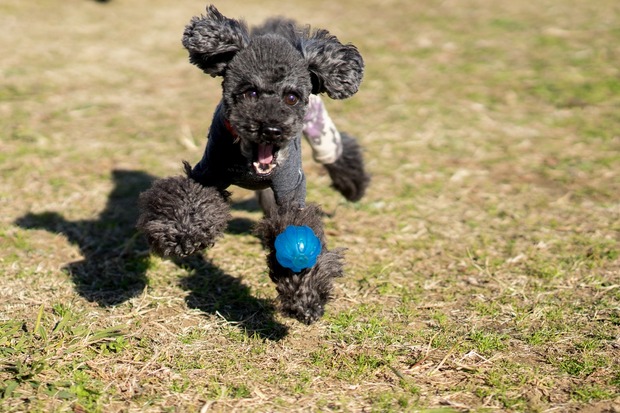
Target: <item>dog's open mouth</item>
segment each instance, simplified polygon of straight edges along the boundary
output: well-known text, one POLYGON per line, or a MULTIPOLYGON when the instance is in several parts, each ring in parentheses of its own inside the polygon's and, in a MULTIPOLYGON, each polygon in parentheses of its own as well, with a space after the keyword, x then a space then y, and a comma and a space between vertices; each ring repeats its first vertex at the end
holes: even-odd
POLYGON ((262 175, 268 175, 276 168, 277 149, 278 148, 271 144, 257 144, 256 155, 257 160, 252 163, 257 174, 262 175))

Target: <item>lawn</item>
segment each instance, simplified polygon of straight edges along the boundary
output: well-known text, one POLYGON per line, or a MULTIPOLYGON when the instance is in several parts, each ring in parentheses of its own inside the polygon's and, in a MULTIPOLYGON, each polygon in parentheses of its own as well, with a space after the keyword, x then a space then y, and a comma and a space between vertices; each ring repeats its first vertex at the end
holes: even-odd
POLYGON ((233 188, 233 220, 221 241, 201 255, 184 260, 166 260, 150 255, 144 238, 135 230, 137 196, 157 178, 181 173, 182 159, 195 164, 201 157, 212 113, 220 95, 220 80, 209 77, 190 64, 180 41, 185 24, 207 6, 199 1, 4 0, 0 5, 0 226, 0 412, 401 412, 620 412, 620 4, 615 0, 582 1, 466 0, 228 1, 216 4, 223 14, 257 24, 277 13, 332 32, 344 42, 355 43, 366 60, 366 73, 359 93, 347 101, 325 101, 338 127, 359 138, 373 180, 365 198, 350 204, 329 187, 330 178, 303 147, 309 199, 323 206, 329 247, 346 247, 346 276, 337 281, 333 299, 320 322, 307 326, 279 314, 275 289, 268 276, 263 247, 251 230, 262 216, 250 191, 233 188))

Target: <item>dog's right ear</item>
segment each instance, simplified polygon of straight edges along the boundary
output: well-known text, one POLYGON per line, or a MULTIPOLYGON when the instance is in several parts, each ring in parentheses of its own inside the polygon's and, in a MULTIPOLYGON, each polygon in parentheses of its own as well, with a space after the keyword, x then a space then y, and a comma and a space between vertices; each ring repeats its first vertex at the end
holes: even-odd
POLYGON ((246 47, 249 42, 249 34, 247 26, 244 22, 224 17, 212 4, 207 7, 207 16, 194 17, 186 27, 182 39, 183 46, 189 51, 190 61, 211 76, 223 76, 230 61, 236 53, 246 47))
POLYGON ((307 28, 300 40, 299 47, 308 63, 313 88, 311 93, 316 94, 326 92, 331 99, 342 99, 350 97, 357 92, 364 74, 364 61, 357 48, 350 44, 344 45, 326 30, 318 30, 311 35, 307 28))

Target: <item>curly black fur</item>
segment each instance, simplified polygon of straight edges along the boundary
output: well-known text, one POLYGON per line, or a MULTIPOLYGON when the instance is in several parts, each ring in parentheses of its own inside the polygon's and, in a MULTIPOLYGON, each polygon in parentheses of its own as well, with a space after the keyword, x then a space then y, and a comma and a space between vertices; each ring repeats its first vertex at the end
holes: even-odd
POLYGON ((332 296, 333 279, 344 275, 342 248, 329 251, 325 249, 318 258, 316 264, 311 268, 287 277, 280 277, 276 286, 282 311, 286 314, 293 317, 306 324, 310 324, 318 320, 324 313, 324 306, 332 296))
POLYGON ((333 286, 333 279, 343 275, 343 249, 328 250, 325 245, 325 237, 321 218, 323 214, 320 208, 314 204, 309 204, 306 208, 300 209, 286 205, 279 208, 277 212, 266 217, 257 225, 256 232, 262 239, 268 251, 267 262, 270 270, 269 274, 272 281, 276 283, 276 289, 278 293, 282 311, 304 323, 309 324, 319 319, 324 314, 324 306, 331 297, 331 293, 333 286), (310 227, 321 242, 322 250, 315 265, 298 273, 283 267, 278 263, 274 246, 276 237, 289 225, 301 226, 305 225, 310 227))
POLYGON ((184 257, 193 254, 213 245, 215 241, 223 232, 230 218, 229 207, 227 200, 227 193, 220 191, 214 187, 205 187, 189 177, 189 165, 185 164, 187 176, 179 176, 166 178, 155 181, 151 188, 141 194, 138 201, 140 212, 137 226, 146 236, 152 251, 164 257, 171 256, 184 257))
POLYGON ((243 22, 225 17, 211 4, 207 9, 207 16, 194 17, 186 27, 184 33, 182 42, 184 46, 190 53, 190 61, 211 76, 224 76, 228 63, 236 53, 243 49, 249 42, 248 26, 243 22))
POLYGON ((349 201, 358 201, 363 197, 370 180, 370 176, 365 171, 363 158, 361 148, 355 139, 345 133, 341 134, 342 139, 343 151, 341 156, 333 163, 324 165, 329 174, 332 181, 332 187, 338 191, 349 201))
POLYGON ((211 4, 207 9, 206 15, 194 17, 185 29, 182 41, 184 46, 190 53, 190 62, 212 76, 223 76, 227 74, 228 67, 238 53, 252 46, 252 42, 261 37, 270 36, 287 40, 302 55, 312 81, 312 94, 327 93, 332 99, 343 99, 354 95, 358 90, 364 74, 364 61, 357 48, 351 44, 343 44, 327 30, 321 29, 312 32, 309 27, 298 28, 293 20, 278 18, 269 20, 262 26, 255 28, 250 32, 245 22, 225 17, 211 4))
MULTIPOLYGON (((327 31, 298 27, 293 21, 281 18, 269 20, 264 25, 250 31, 244 21, 226 18, 213 6, 208 6, 205 15, 193 18, 184 30, 182 43, 189 53, 190 62, 212 76, 222 76, 222 99, 215 111, 203 157, 193 168, 186 164, 186 175, 157 180, 139 199, 140 215, 137 226, 146 236, 153 251, 163 256, 187 256, 212 245, 222 233, 230 219, 227 188, 234 185, 261 192, 260 203, 265 211, 265 217, 256 228, 268 251, 267 260, 271 279, 275 282, 283 311, 306 323, 314 322, 323 314, 325 305, 331 295, 333 279, 343 275, 343 249, 328 250, 325 245, 321 209, 315 205, 305 206, 306 180, 302 167, 301 144, 304 121, 312 94, 325 93, 334 99, 348 98, 357 92, 364 73, 364 62, 357 48, 350 44, 343 44, 327 31), (288 225, 308 225, 321 240, 322 250, 314 267, 295 273, 281 266, 275 258, 275 239, 288 225)), ((348 199, 357 201, 363 194, 369 179, 364 171, 361 150, 353 138, 343 135, 343 155, 334 163, 326 166, 336 189, 348 199)))
POLYGON ((317 94, 326 92, 331 99, 342 99, 352 96, 357 92, 364 73, 364 62, 356 47, 350 44, 344 45, 326 30, 321 29, 309 35, 309 30, 305 30, 305 35, 300 38, 300 48, 309 65, 309 69, 312 75, 313 93, 317 94))
MULTIPOLYGON (((301 210, 295 206, 288 204, 282 205, 271 211, 272 218, 266 217, 257 224, 255 232, 263 241, 265 245, 270 249, 273 256, 269 260, 270 268, 273 268, 272 263, 276 264, 274 246, 276 237, 286 229, 288 225, 300 226, 305 225, 310 227, 321 242, 323 249, 325 244, 325 238, 322 220, 323 212, 319 206, 311 203, 301 210)), ((271 273, 272 281, 276 281, 271 273)))

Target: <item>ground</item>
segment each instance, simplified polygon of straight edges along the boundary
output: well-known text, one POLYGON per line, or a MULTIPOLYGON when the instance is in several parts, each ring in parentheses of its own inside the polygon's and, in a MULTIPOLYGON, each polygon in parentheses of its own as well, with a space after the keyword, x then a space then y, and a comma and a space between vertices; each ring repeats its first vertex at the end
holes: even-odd
POLYGON ((278 314, 275 290, 266 272, 265 253, 251 229, 261 216, 251 192, 234 189, 232 222, 225 236, 214 248, 191 260, 171 261, 150 256, 143 238, 134 230, 137 196, 156 178, 181 173, 181 160, 198 161, 221 84, 190 65, 180 42, 184 25, 207 6, 199 1, 3 0, 0 11, 0 203, 0 411, 145 412, 253 411, 416 412, 507 411, 620 412, 620 5, 616 0, 580 1, 389 0, 258 2, 231 0, 216 4, 225 15, 245 18, 251 25, 277 13, 332 31, 343 41, 356 44, 367 62, 361 92, 347 101, 326 101, 337 126, 360 138, 373 182, 360 203, 348 203, 329 187, 329 176, 304 153, 309 199, 324 206, 330 247, 346 247, 347 270, 322 321, 308 327, 278 314))

